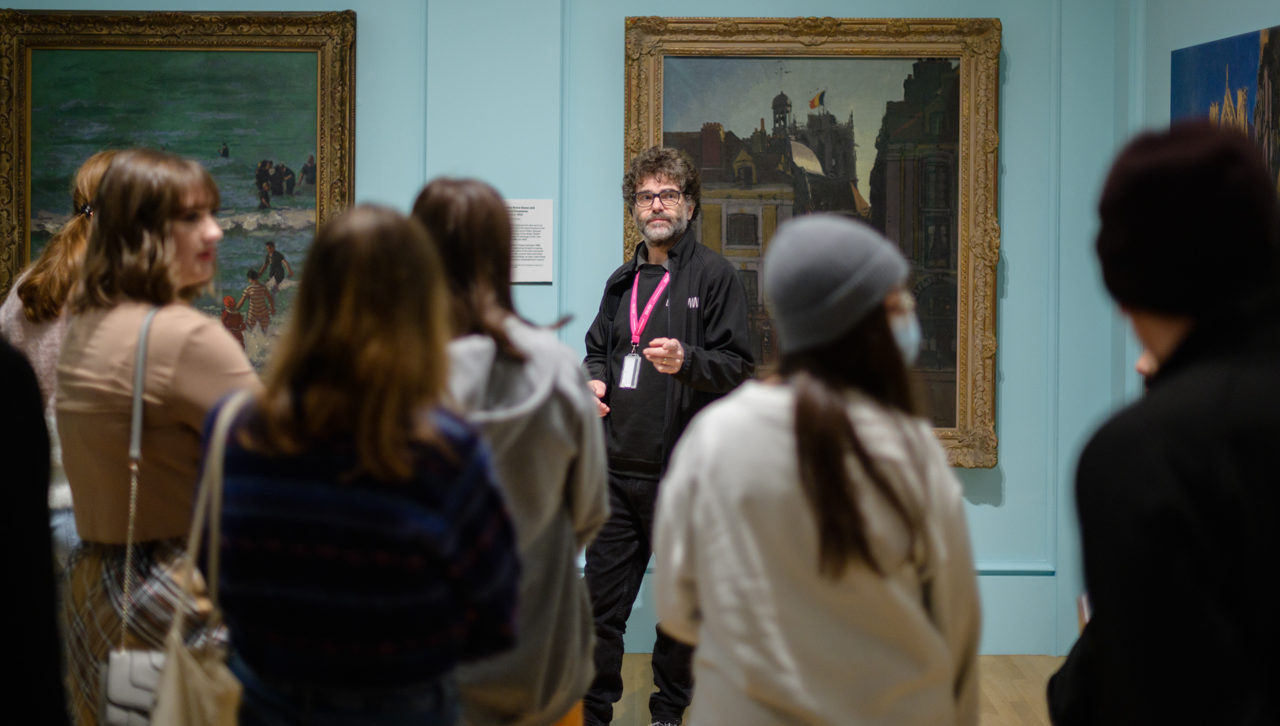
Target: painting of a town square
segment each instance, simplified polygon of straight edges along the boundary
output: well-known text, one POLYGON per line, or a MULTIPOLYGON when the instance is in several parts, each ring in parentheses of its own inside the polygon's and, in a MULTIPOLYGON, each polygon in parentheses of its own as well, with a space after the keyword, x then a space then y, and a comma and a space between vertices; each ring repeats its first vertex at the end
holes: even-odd
POLYGON ((305 51, 259 51, 76 49, 32 50, 30 65, 30 259, 34 259, 51 236, 70 215, 69 183, 80 163, 97 150, 145 147, 163 149, 197 161, 209 170, 220 189, 221 207, 217 216, 224 233, 211 292, 196 299, 196 307, 219 319, 244 344, 251 361, 261 370, 289 315, 301 268, 316 225, 318 53, 305 51))
POLYGON ((1171 59, 1171 119, 1206 118, 1219 125, 1237 130, 1255 141, 1263 152, 1272 176, 1280 191, 1280 25, 1262 30, 1173 51, 1171 59))
POLYGON ((924 341, 916 367, 924 383, 928 408, 936 427, 956 427, 959 188, 960 71, 958 58, 667 57, 663 59, 662 142, 689 153, 700 168, 703 186, 700 221, 695 221, 699 241, 720 252, 737 267, 749 299, 754 350, 759 367, 766 372, 777 363, 776 341, 760 282, 761 259, 777 226, 795 216, 817 212, 836 212, 868 223, 898 245, 913 267, 908 284, 916 299, 924 341))

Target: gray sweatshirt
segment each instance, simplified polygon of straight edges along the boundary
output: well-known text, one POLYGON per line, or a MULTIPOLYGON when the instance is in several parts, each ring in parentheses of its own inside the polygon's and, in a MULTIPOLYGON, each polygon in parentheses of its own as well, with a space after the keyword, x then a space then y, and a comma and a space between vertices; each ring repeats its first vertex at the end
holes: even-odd
POLYGON ((523 363, 498 356, 494 342, 486 336, 469 335, 450 342, 450 397, 465 417, 480 428, 492 451, 495 469, 516 529, 523 572, 520 586, 516 648, 494 658, 461 666, 457 671, 465 723, 473 726, 504 725, 536 726, 555 723, 584 695, 593 676, 593 626, 590 602, 576 562, 579 554, 608 518, 608 499, 603 434, 595 403, 576 356, 550 332, 527 325, 511 315, 505 324, 509 337, 528 358, 523 363))

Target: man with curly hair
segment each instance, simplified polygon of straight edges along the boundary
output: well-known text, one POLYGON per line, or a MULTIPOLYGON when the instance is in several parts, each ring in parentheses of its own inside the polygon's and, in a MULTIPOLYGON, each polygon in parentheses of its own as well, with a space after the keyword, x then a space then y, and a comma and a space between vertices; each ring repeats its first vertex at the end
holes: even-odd
MULTIPOLYGON (((631 259, 609 275, 599 310, 586 336, 586 367, 606 430, 611 517, 587 550, 585 577, 592 600, 596 639, 596 677, 584 700, 586 724, 608 724, 623 689, 620 675, 625 627, 650 559, 653 516, 659 481, 676 440, 695 413, 752 375, 754 368, 748 337, 747 296, 734 268, 725 258, 699 243, 691 223, 699 213, 701 190, 698 170, 690 158, 678 150, 655 146, 635 156, 623 180, 623 202, 643 238, 631 259)), ((649 700, 654 724, 679 724, 692 693, 691 648, 668 637, 659 626, 652 659, 656 691, 649 700)))

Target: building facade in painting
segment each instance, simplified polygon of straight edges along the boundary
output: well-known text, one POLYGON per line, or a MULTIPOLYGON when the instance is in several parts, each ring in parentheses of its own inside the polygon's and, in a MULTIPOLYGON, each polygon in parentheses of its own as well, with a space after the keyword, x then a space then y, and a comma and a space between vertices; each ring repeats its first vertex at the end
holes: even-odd
POLYGON ((1260 54, 1257 75, 1257 94, 1254 107, 1253 120, 1256 141, 1263 153, 1280 194, 1280 25, 1260 32, 1260 54))
POLYGON ((877 156, 870 175, 870 222, 898 245, 912 265, 910 286, 916 298, 922 330, 922 348, 916 367, 923 379, 929 410, 936 426, 955 426, 959 224, 959 70, 947 59, 932 59, 915 62, 912 74, 903 82, 903 100, 888 102, 875 145, 877 156))
POLYGON ((1248 110, 1248 90, 1246 86, 1237 87, 1233 101, 1228 68, 1225 80, 1223 97, 1221 102, 1214 102, 1209 105, 1209 117, 1211 122, 1220 127, 1232 129, 1248 136, 1250 121, 1248 110))
POLYGON ((796 215, 817 211, 841 212, 868 218, 869 206, 857 188, 856 146, 852 119, 839 121, 823 107, 808 115, 803 126, 795 120, 790 99, 782 92, 775 97, 751 134, 743 138, 714 121, 705 122, 699 131, 664 133, 664 144, 681 149, 693 158, 702 176, 702 211, 696 227, 699 241, 723 255, 735 265, 747 293, 753 346, 759 368, 767 371, 776 362, 776 341, 760 282, 761 258, 778 225, 796 215))
POLYGON ((815 212, 841 213, 868 221, 899 246, 913 266, 909 285, 916 296, 924 343, 917 365, 935 426, 955 426, 958 279, 959 73, 952 59, 928 59, 915 62, 903 83, 903 100, 887 101, 874 149, 876 156, 866 188, 856 172, 859 149, 853 119, 834 117, 823 104, 824 94, 816 96, 800 121, 789 96, 781 92, 761 108, 759 126, 743 137, 714 120, 705 121, 699 130, 664 132, 664 143, 689 153, 701 171, 703 187, 701 216, 694 226, 700 242, 721 253, 736 266, 749 300, 752 341, 759 368, 767 373, 776 362, 776 342, 760 283, 761 259, 777 226, 793 216, 815 212))

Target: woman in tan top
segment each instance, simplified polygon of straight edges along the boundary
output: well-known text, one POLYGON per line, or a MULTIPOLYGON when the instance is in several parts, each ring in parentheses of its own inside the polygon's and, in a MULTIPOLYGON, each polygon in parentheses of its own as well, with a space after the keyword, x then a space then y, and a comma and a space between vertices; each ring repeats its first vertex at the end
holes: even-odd
POLYGON ((212 277, 221 233, 214 214, 221 200, 209 172, 194 162, 151 149, 120 152, 101 181, 80 283, 71 297, 71 319, 58 364, 57 422, 82 545, 72 556, 64 613, 67 620, 69 687, 77 724, 96 724, 100 707, 99 672, 110 648, 122 642, 121 603, 130 513, 129 438, 134 362, 142 319, 151 308, 159 307, 148 337, 143 392, 143 426, 134 529, 127 647, 160 648, 175 607, 187 607, 166 566, 180 555, 189 526, 201 455, 199 437, 207 411, 231 390, 260 385, 241 347, 221 325, 188 304, 212 277))

